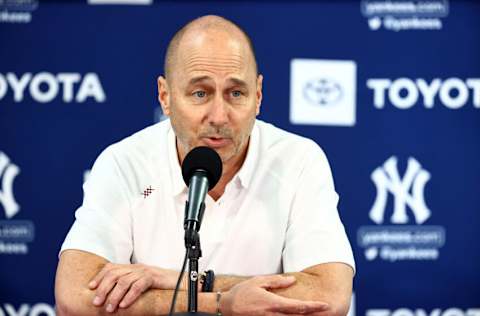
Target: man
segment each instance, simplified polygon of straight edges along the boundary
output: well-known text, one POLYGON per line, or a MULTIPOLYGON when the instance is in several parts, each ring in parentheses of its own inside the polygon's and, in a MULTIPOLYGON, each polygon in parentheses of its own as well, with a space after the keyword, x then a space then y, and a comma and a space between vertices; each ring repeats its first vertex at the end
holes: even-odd
MULTIPOLYGON (((328 163, 321 149, 311 141, 283 131, 255 119, 259 112, 262 99, 262 76, 257 74, 257 65, 250 40, 240 28, 224 18, 213 16, 204 16, 189 23, 175 35, 168 47, 165 64, 165 76, 158 79, 158 97, 164 112, 171 119, 145 129, 106 149, 96 161, 89 179, 84 186, 85 195, 83 204, 76 213, 76 220, 62 247, 55 288, 58 315, 99 315, 111 313, 122 315, 167 315, 184 252, 183 239, 183 212, 187 189, 181 178, 180 165, 188 152, 199 145, 213 148, 222 158, 223 172, 217 185, 208 193, 201 234, 203 256, 200 260, 200 270, 212 269, 216 274, 212 292, 199 292, 199 311, 229 315, 346 315, 350 301, 354 264, 350 247, 336 209, 337 199, 328 163)), ((184 279, 176 310, 186 310, 186 288, 184 279)))

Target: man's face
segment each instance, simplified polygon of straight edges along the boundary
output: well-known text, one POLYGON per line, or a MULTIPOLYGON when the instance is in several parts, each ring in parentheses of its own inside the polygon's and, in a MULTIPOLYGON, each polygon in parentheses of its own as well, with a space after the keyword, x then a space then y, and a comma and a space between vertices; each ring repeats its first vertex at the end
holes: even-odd
POLYGON ((224 163, 236 161, 242 157, 247 147, 249 138, 256 116, 260 111, 262 76, 257 77, 253 59, 245 41, 231 36, 226 32, 211 31, 184 39, 180 45, 178 56, 174 64, 172 75, 168 80, 167 95, 162 103, 164 113, 170 117, 171 123, 177 137, 177 146, 181 160, 193 148, 199 146, 207 146, 217 151, 224 163))

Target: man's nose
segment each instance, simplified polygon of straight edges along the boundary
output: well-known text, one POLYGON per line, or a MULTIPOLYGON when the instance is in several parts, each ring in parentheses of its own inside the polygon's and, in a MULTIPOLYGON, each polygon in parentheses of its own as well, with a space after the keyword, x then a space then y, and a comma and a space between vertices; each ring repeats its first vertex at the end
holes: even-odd
POLYGON ((228 121, 228 106, 225 102, 225 101, 221 95, 216 95, 211 104, 209 109, 208 118, 210 124, 217 126, 221 126, 225 125, 228 121))

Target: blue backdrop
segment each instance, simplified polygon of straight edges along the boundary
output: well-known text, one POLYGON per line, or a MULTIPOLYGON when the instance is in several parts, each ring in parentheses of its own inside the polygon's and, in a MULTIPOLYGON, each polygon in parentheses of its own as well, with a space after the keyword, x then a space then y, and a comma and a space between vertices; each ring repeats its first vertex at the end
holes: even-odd
POLYGON ((82 200, 81 186, 95 158, 106 146, 161 119, 156 93, 156 77, 163 72, 164 49, 174 32, 189 20, 205 14, 218 14, 238 22, 251 36, 255 46, 260 71, 264 76, 264 99, 260 118, 287 130, 312 138, 322 146, 330 160, 340 201, 339 210, 354 250, 357 265, 351 314, 374 316, 480 316, 480 247, 478 242, 480 217, 480 3, 476 1, 296 1, 227 1, 139 1, 137 5, 97 4, 103 1, 0 1, 0 315, 54 315, 53 289, 58 250, 74 218, 74 212, 82 200))

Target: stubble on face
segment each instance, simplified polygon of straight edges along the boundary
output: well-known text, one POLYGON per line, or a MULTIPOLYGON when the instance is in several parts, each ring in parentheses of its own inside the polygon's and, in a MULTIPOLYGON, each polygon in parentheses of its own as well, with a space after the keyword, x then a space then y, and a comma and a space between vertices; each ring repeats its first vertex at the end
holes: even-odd
POLYGON ((184 121, 173 116, 171 116, 172 126, 175 132, 180 161, 182 161, 185 155, 194 148, 200 146, 207 146, 201 140, 205 138, 213 138, 211 137, 227 139, 232 143, 224 148, 214 148, 220 156, 223 163, 227 163, 234 157, 238 157, 246 147, 248 145, 249 137, 251 131, 255 120, 253 119, 248 124, 242 133, 235 135, 235 133, 229 126, 201 125, 197 131, 190 134, 188 129, 192 127, 184 126, 184 121))

